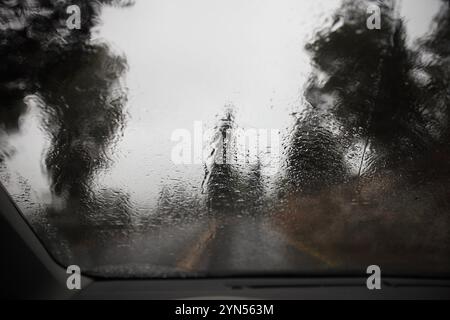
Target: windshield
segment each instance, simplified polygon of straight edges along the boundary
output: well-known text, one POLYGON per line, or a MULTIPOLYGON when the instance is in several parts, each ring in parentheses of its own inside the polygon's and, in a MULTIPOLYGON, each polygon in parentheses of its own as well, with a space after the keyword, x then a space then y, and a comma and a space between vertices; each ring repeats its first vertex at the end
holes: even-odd
POLYGON ((62 265, 79 265, 84 273, 107 277, 225 276, 243 274, 310 274, 355 273, 378 264, 386 274, 439 276, 450 272, 450 8, 447 0, 368 1, 362 0, 166 0, 106 1, 0 0, 0 181, 53 257, 62 265))

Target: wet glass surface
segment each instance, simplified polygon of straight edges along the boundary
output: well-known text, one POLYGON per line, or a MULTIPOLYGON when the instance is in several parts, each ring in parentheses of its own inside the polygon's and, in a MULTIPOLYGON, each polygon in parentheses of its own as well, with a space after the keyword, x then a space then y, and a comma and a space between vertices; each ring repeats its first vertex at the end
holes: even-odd
POLYGON ((367 29, 368 6, 376 1, 309 0, 192 0, 82 1, 0 0, 0 181, 55 259, 63 265, 78 264, 85 273, 110 277, 163 277, 195 275, 350 273, 364 271, 368 265, 379 265, 385 273, 404 275, 438 275, 450 272, 450 12, 448 0, 381 1, 381 30, 367 29), (68 30, 66 7, 74 3, 81 7, 81 30, 68 30), (252 133, 256 141, 238 140, 243 131, 252 133))

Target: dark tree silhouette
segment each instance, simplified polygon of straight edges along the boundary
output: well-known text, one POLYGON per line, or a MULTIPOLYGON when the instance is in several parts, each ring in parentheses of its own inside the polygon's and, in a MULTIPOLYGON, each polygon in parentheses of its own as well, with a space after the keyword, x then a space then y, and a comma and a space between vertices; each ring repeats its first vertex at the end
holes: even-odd
POLYGON ((206 189, 207 199, 207 206, 214 212, 228 214, 235 212, 239 197, 239 192, 237 187, 239 178, 238 173, 230 162, 230 160, 233 155, 229 153, 233 151, 231 147, 233 137, 232 135, 236 125, 234 121, 233 109, 229 108, 216 128, 216 132, 212 138, 212 149, 208 165, 206 165, 205 171, 204 189, 206 189))
POLYGON ((441 10, 436 18, 431 35, 421 40, 419 49, 422 53, 418 55, 417 68, 426 78, 421 91, 426 93, 425 98, 421 100, 421 109, 425 116, 428 122, 427 128, 431 135, 444 147, 449 148, 450 142, 450 65, 449 61, 450 57, 450 2, 443 0, 441 10))
POLYGON ((318 35, 308 48, 312 54, 313 62, 319 72, 326 74, 320 76, 326 79, 324 84, 318 82, 318 76, 314 74, 310 85, 306 92, 306 97, 315 111, 325 112, 332 115, 342 125, 341 130, 352 135, 360 135, 369 144, 381 154, 389 154, 389 159, 383 159, 394 165, 399 165, 401 161, 400 156, 406 153, 411 154, 410 146, 419 148, 425 144, 424 125, 423 120, 415 105, 417 88, 409 79, 409 72, 412 67, 412 54, 406 49, 404 28, 401 21, 396 18, 395 1, 384 1, 381 6, 382 20, 382 30, 369 30, 366 26, 366 8, 370 1, 345 1, 335 17, 335 23, 344 23, 335 31, 333 26, 318 35), (332 103, 325 104, 320 100, 327 96, 332 97, 332 103))
MULTIPOLYGON (((127 59, 111 52, 109 45, 91 42, 91 29, 97 24, 102 4, 130 6, 133 1, 33 0, 0 1, 0 102, 0 143, 4 132, 19 130, 18 122, 20 117, 26 110, 23 100, 28 94, 38 95, 43 102, 40 106, 46 117, 45 126, 51 138, 50 149, 45 157, 45 162, 50 178, 53 196, 64 199, 64 207, 54 205, 47 210, 50 225, 57 229, 50 232, 38 232, 62 263, 69 263, 70 257, 76 257, 87 266, 94 258, 86 248, 78 250, 80 242, 93 241, 100 246, 105 239, 114 239, 103 234, 120 227, 123 231, 130 219, 128 196, 119 190, 100 190, 94 196, 91 184, 97 170, 107 167, 109 163, 109 147, 124 125, 124 107, 127 95, 122 78, 127 69, 127 59), (81 30, 68 30, 66 23, 68 16, 66 8, 74 3, 81 8, 81 30), (69 242, 68 251, 61 242, 52 241, 52 235, 56 231, 58 240, 64 239, 69 242)), ((37 229, 46 229, 45 225, 36 225, 37 229)), ((113 238, 120 242, 121 236, 113 238)))
MULTIPOLYGON (((261 212, 261 206, 264 191, 261 174, 261 166, 258 160, 256 164, 245 164, 236 162, 237 153, 235 136, 237 127, 234 116, 233 109, 229 108, 216 128, 216 133, 213 138, 212 145, 212 151, 209 165, 206 165, 203 185, 207 198, 207 206, 214 214, 223 214, 227 216, 252 212, 261 212)), ((242 158, 237 161, 244 161, 242 158)))
MULTIPOLYGON (((53 190, 57 196, 62 192, 71 193, 75 197, 79 197, 88 184, 93 172, 106 164, 106 148, 124 122, 123 107, 126 101, 126 93, 120 81, 127 67, 125 59, 112 53, 106 45, 90 43, 91 28, 97 24, 100 7, 100 2, 75 0, 69 1, 22 0, 13 2, 9 1, 0 3, 0 17, 2 17, 2 41, 0 45, 0 58, 7 63, 1 63, 0 82, 0 112, 6 116, 1 118, 1 125, 7 129, 18 129, 17 120, 25 110, 23 99, 27 94, 38 94, 43 99, 48 117, 47 125, 53 139, 52 146, 46 161, 52 180, 53 190), (66 7, 76 3, 81 9, 81 30, 68 30, 66 26, 66 7)), ((103 1, 109 3, 129 5, 131 1, 103 1)))
MULTIPOLYGON (((418 53, 407 48, 405 41, 406 36, 402 21, 397 17, 395 1, 381 1, 382 25, 381 30, 369 30, 366 26, 366 8, 371 1, 345 1, 333 17, 333 24, 317 33, 312 42, 307 45, 315 70, 311 76, 305 95, 308 105, 304 116, 297 122, 288 156, 288 180, 295 186, 299 186, 303 189, 307 186, 335 184, 346 180, 345 163, 342 154, 348 152, 348 147, 357 140, 364 140, 364 151, 360 160, 361 167, 367 162, 374 168, 388 168, 393 169, 413 165, 414 161, 434 148, 435 138, 431 132, 444 128, 431 123, 429 115, 433 108, 433 92, 420 86, 412 75, 417 66, 418 53), (370 159, 366 151, 369 147, 375 157, 370 159)), ((439 67, 441 73, 431 77, 440 83, 439 88, 444 88, 447 71, 439 67)), ((434 100, 448 96, 439 89, 434 100)), ((447 33, 437 31, 438 37, 443 37, 447 33)), ((440 120, 445 119, 446 111, 440 114, 440 120)), ((436 105, 449 105, 442 101, 436 105)), ((444 30, 446 26, 439 23, 444 30)))
POLYGON ((305 95, 308 106, 296 123, 288 153, 286 184, 296 193, 289 194, 281 207, 279 223, 288 237, 302 241, 328 256, 352 265, 364 264, 369 256, 388 261, 396 261, 396 266, 417 261, 417 268, 427 268, 427 263, 439 261, 445 271, 449 263, 450 238, 447 231, 450 224, 448 195, 449 159, 448 121, 449 89, 449 19, 448 2, 443 2, 434 30, 429 38, 423 39, 418 47, 409 48, 405 41, 405 29, 396 9, 396 1, 380 1, 382 17, 382 30, 370 30, 366 28, 366 8, 371 1, 344 1, 333 17, 334 23, 318 32, 308 47, 314 67, 305 95), (357 155, 360 168, 358 178, 347 181, 347 155, 351 146, 360 141, 364 142, 363 153, 357 155))

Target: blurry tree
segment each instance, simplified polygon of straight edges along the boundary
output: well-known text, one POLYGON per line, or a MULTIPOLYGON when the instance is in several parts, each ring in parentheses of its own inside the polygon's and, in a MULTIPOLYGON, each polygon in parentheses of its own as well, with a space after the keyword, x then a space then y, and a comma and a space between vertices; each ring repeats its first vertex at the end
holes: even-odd
POLYGON ((360 141, 364 141, 360 162, 360 174, 364 172, 362 167, 368 162, 369 170, 386 168, 393 169, 414 166, 416 161, 435 147, 437 137, 435 133, 449 126, 443 122, 448 122, 448 84, 449 70, 446 55, 448 51, 448 1, 444 4, 433 37, 425 42, 422 48, 427 47, 441 58, 435 59, 425 68, 431 80, 430 84, 423 86, 417 76, 418 62, 421 52, 407 48, 405 29, 398 15, 397 2, 393 0, 377 1, 364 0, 350 1, 345 0, 332 18, 331 23, 317 33, 306 49, 310 52, 314 69, 305 93, 307 108, 296 124, 288 153, 287 180, 296 189, 317 189, 345 181, 347 173, 344 155, 349 153, 349 147, 360 141), (366 28, 367 7, 375 2, 381 7, 382 27, 379 31, 366 28), (373 157, 369 160, 366 152, 370 148, 373 157))
MULTIPOLYGON (((105 238, 97 228, 101 226, 104 230, 130 224, 128 196, 119 190, 99 190, 99 194, 92 194, 92 181, 97 170, 107 166, 110 157, 108 149, 124 125, 124 110, 127 94, 122 78, 127 69, 127 63, 125 58, 112 52, 107 44, 91 41, 91 29, 98 24, 101 7, 105 4, 127 6, 133 1, 108 0, 102 1, 68 0, 0 0, 0 142, 9 131, 19 130, 19 118, 27 110, 23 99, 29 95, 37 95, 43 103, 39 104, 45 116, 44 125, 51 137, 50 148, 45 156, 45 162, 50 178, 54 202, 47 212, 52 226, 57 226, 58 239, 66 239, 71 244, 69 248, 77 250, 80 242, 91 241, 100 244, 105 238), (69 30, 66 25, 68 15, 65 8, 75 4, 81 8, 81 30, 69 30)), ((50 232, 40 232, 41 235, 48 235, 50 239, 44 239, 50 247, 57 246, 52 252, 63 252, 60 260, 67 262, 70 255, 61 243, 52 243, 50 232)), ((89 252, 79 252, 74 256, 87 263, 91 257, 89 252)), ((46 228, 40 224, 37 228, 46 228)))
POLYGON ((235 169, 233 164, 229 163, 231 159, 233 150, 231 147, 233 140, 233 130, 236 125, 232 108, 227 108, 225 115, 220 121, 218 125, 215 129, 216 131, 212 138, 211 145, 211 152, 207 160, 205 167, 204 189, 207 195, 207 206, 214 212, 224 213, 225 214, 235 212, 240 195, 237 186, 239 177, 235 169))
POLYGON ((416 69, 415 69, 417 81, 421 83, 422 92, 426 93, 425 97, 421 101, 420 107, 428 122, 427 127, 428 132, 446 148, 448 153, 450 146, 450 46, 450 1, 443 0, 441 9, 435 19, 433 29, 428 37, 423 38, 419 43, 419 50, 416 69))
MULTIPOLYGON (((85 189, 93 172, 106 163, 105 150, 124 122, 123 109, 126 99, 126 93, 121 82, 121 78, 127 67, 125 59, 112 53, 107 44, 91 43, 91 29, 97 24, 102 2, 75 0, 27 0, 7 1, 1 0, 0 5, 0 58, 3 62, 0 66, 0 114, 5 115, 0 118, 0 126, 7 130, 11 128, 18 129, 18 118, 26 109, 22 100, 26 95, 36 94, 42 97, 48 118, 46 123, 52 138, 52 146, 46 161, 51 177, 54 191, 58 196, 64 191, 72 194, 76 198, 85 189), (74 3, 81 8, 81 30, 69 30, 66 26, 67 13, 66 8, 74 3)), ((130 5, 132 1, 102 1, 109 4, 130 5)))
POLYGON ((236 133, 237 125, 234 118, 233 109, 229 108, 216 128, 216 132, 212 139, 211 146, 211 154, 205 167, 204 189, 207 196, 207 204, 209 209, 216 213, 223 214, 227 216, 253 212, 261 213, 262 200, 264 191, 261 173, 261 165, 259 160, 254 164, 248 164, 239 162, 246 160, 239 158, 236 142, 236 133))

